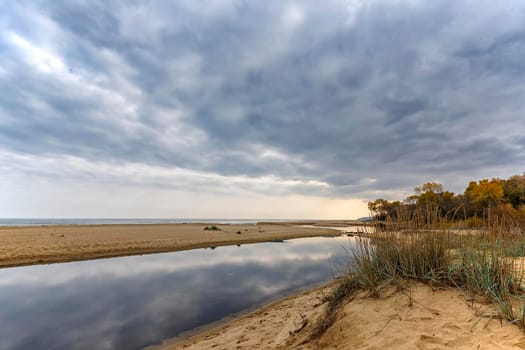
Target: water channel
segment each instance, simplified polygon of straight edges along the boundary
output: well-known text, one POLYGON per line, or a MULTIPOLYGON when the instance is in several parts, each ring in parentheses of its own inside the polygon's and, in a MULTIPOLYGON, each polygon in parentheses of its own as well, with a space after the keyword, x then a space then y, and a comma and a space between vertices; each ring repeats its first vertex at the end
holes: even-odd
POLYGON ((187 251, 76 262, 0 269, 0 349, 138 349, 178 335, 182 332, 219 320, 229 315, 253 308, 276 298, 329 281, 347 266, 350 258, 349 251, 356 245, 353 237, 315 237, 276 242, 191 250, 187 251))

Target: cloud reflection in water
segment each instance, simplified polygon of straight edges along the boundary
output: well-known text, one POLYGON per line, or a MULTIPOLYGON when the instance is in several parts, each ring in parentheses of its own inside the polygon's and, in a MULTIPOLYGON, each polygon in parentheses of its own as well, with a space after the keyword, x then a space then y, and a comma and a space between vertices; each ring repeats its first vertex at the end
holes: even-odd
POLYGON ((0 349, 123 349, 138 348, 155 343, 201 325, 209 323, 290 292, 329 280, 348 262, 348 249, 353 246, 350 238, 309 238, 292 240, 285 243, 267 243, 178 252, 59 264, 12 268, 0 270, 0 349))

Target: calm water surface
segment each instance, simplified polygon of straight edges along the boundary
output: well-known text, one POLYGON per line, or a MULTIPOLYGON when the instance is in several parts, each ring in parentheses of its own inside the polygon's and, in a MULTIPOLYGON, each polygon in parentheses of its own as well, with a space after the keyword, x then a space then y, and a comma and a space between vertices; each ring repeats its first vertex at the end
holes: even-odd
POLYGON ((154 344, 183 332, 250 308, 278 297, 330 280, 348 265, 349 252, 355 244, 352 238, 342 237, 331 238, 317 237, 278 242, 226 247, 78 262, 0 269, 0 349, 135 349, 154 344))
MULTIPOLYGON (((105 218, 52 218, 0 218, 0 226, 35 226, 58 225, 88 225, 121 224, 169 224, 192 223, 206 223, 229 224, 254 224, 260 221, 269 221, 269 220, 247 219, 228 219, 206 218, 197 219, 177 218, 160 218, 156 219, 126 218, 113 218, 109 219, 105 218)), ((285 222, 288 220, 280 220, 271 220, 273 222, 285 222)))

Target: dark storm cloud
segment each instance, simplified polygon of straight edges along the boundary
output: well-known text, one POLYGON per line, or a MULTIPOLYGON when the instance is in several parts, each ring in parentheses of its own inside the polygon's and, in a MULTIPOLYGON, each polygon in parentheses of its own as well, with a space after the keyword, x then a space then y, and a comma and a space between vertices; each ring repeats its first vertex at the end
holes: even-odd
MULTIPOLYGON (((308 1, 223 1, 141 2, 123 3, 54 1, 50 3, 27 1, 2 10, 0 56, 0 146, 5 152, 48 157, 74 156, 88 161, 141 164, 223 175, 256 177, 273 176, 283 179, 328 183, 318 193, 375 196, 377 191, 408 190, 424 181, 439 180, 460 191, 469 179, 486 176, 504 176, 521 170, 525 154, 522 134, 525 130, 524 111, 525 32, 521 29, 525 19, 525 6, 519 2, 493 3, 402 1, 334 1, 308 1)), ((293 190, 307 193, 313 188, 297 185, 293 190)))

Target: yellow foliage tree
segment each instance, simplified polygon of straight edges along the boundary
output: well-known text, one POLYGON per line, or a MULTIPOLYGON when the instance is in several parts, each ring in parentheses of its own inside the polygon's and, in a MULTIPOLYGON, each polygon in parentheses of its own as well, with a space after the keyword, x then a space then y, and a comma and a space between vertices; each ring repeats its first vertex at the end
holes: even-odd
POLYGON ((485 208, 489 208, 502 201, 504 195, 504 191, 503 187, 504 183, 504 180, 498 179, 484 179, 477 182, 471 181, 465 191, 465 196, 476 210, 485 208))

